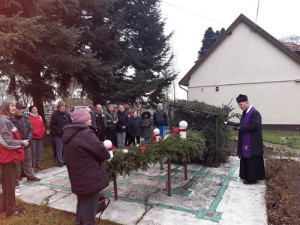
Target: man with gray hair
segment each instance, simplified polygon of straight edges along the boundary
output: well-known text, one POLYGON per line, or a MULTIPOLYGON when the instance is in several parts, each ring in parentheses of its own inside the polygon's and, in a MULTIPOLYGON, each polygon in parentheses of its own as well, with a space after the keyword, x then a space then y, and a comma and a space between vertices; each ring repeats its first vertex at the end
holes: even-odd
POLYGON ((91 124, 96 134, 96 135, 99 139, 99 140, 103 142, 105 139, 105 132, 107 125, 106 117, 105 116, 102 112, 102 106, 99 104, 97 104, 94 111, 91 114, 91 118, 92 122, 91 124))
POLYGON ((118 118, 117 129, 117 142, 118 148, 123 148, 125 145, 126 131, 128 127, 129 123, 129 119, 126 113, 125 113, 123 105, 119 105, 117 114, 118 118))
POLYGON ((107 124, 106 131, 106 139, 110 140, 113 144, 115 146, 117 145, 116 134, 116 125, 118 121, 118 118, 114 110, 114 108, 112 104, 109 104, 107 110, 106 114, 105 115, 107 124))
POLYGON ((168 123, 168 119, 167 114, 164 110, 162 103, 159 103, 157 109, 158 110, 155 110, 153 117, 153 126, 158 128, 160 131, 160 135, 162 139, 165 137, 167 129, 168 123))

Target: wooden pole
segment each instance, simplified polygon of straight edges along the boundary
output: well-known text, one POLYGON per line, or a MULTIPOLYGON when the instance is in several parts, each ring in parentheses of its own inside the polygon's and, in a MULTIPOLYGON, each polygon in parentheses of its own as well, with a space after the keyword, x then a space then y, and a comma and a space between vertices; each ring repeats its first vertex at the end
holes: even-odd
POLYGON ((186 181, 187 179, 187 163, 188 162, 184 161, 184 177, 186 181))
POLYGON ((116 176, 114 173, 113 178, 114 192, 114 199, 117 200, 118 200, 118 192, 117 185, 116 176))
POLYGON ((171 191, 171 160, 169 159, 167 160, 168 168, 168 187, 167 188, 168 196, 172 196, 171 191))

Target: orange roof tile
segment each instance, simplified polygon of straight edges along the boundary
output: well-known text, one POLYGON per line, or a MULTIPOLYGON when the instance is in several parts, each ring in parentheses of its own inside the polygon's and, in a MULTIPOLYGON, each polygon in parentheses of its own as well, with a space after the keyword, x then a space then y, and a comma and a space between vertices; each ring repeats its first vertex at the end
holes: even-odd
POLYGON ((300 45, 294 44, 296 43, 288 42, 284 42, 283 44, 291 50, 295 52, 298 51, 300 51, 300 45))

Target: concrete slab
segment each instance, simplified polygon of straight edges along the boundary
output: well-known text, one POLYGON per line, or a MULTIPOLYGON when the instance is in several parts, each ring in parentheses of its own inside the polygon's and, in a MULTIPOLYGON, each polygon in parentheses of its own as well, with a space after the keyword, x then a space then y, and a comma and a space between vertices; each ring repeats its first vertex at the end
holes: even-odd
POLYGON ((77 196, 71 193, 67 194, 69 195, 60 196, 56 201, 52 201, 49 205, 49 206, 57 209, 64 210, 70 212, 76 213, 77 196))
MULTIPOLYGON (((167 196, 166 186, 167 182, 167 166, 164 164, 164 170, 160 170, 160 165, 155 165, 146 171, 139 171, 128 176, 118 176, 118 188, 119 200, 115 201, 112 184, 102 192, 111 199, 110 205, 103 214, 101 218, 124 224, 132 225, 136 224, 147 225, 187 225, 191 224, 212 225, 251 225, 262 225, 267 224, 267 220, 265 200, 265 183, 261 182, 255 185, 244 185, 238 177, 239 169, 239 159, 235 157, 230 157, 229 162, 217 168, 209 168, 202 165, 192 164, 188 164, 188 180, 184 180, 184 171, 181 165, 172 164, 172 196, 167 196)), ((19 198, 27 202, 35 204, 47 204, 51 207, 72 212, 76 212, 77 196, 71 193, 70 184, 67 171, 65 167, 61 168, 57 167, 42 171, 36 175, 42 180, 39 182, 26 182, 24 178, 19 189, 21 194, 19 198)))
POLYGON ((189 213, 179 211, 175 211, 170 209, 162 209, 158 207, 153 207, 144 217, 142 221, 137 224, 142 225, 159 225, 163 224, 166 225, 195 225, 199 224, 204 225, 217 225, 217 223, 209 221, 201 220, 200 220, 195 217, 191 217, 189 213), (152 218, 159 218, 159 220, 155 220, 152 218))
POLYGON ((119 200, 115 201, 116 200, 111 200, 111 202, 109 206, 102 215, 101 218, 116 222, 122 224, 137 224, 143 216, 142 216, 145 212, 145 206, 141 204, 133 202, 128 202, 119 200))
POLYGON ((247 186, 242 183, 242 180, 238 179, 239 180, 231 182, 218 207, 217 211, 223 212, 222 215, 222 219, 220 220, 220 224, 223 225, 239 224, 248 225, 258 224, 263 225, 267 225, 267 218, 265 198, 265 182, 262 181, 255 185, 251 185, 247 186))

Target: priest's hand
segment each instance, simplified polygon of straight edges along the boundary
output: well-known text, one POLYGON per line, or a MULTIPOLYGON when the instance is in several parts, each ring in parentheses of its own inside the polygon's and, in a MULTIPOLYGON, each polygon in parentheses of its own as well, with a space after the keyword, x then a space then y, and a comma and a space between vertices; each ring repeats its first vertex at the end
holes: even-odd
POLYGON ((234 130, 240 130, 240 126, 236 126, 232 128, 234 128, 234 130))

